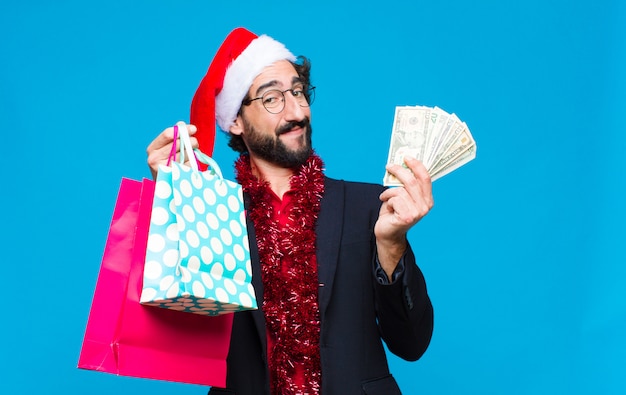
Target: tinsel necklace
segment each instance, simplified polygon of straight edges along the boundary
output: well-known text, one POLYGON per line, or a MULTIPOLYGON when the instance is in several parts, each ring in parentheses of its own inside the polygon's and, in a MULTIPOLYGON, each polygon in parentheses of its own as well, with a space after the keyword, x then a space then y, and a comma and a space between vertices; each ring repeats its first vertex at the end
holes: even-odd
POLYGON ((268 363, 270 371, 270 386, 272 395, 319 394, 321 381, 321 371, 319 341, 320 337, 320 323, 318 301, 318 273, 315 259, 316 247, 315 227, 324 188, 323 162, 314 152, 303 165, 296 170, 290 181, 290 187, 293 194, 293 204, 289 214, 290 222, 285 226, 279 226, 272 203, 272 193, 268 182, 258 179, 252 174, 249 155, 241 155, 235 165, 236 177, 242 188, 250 197, 248 212, 254 226, 261 265, 261 273, 264 290, 263 297, 263 309, 268 330, 274 335, 274 350, 269 350, 268 363), (299 388, 294 381, 295 369, 293 361, 302 364, 305 388, 299 388), (281 263, 284 258, 292 262, 288 271, 281 270, 281 263))

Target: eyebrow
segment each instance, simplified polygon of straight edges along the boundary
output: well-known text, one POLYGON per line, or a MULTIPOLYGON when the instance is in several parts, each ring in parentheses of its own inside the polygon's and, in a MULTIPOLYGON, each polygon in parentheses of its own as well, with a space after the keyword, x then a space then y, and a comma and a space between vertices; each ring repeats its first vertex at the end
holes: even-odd
MULTIPOLYGON (((260 93, 268 88, 272 87, 276 87, 280 85, 282 85, 282 83, 277 80, 272 80, 268 82, 259 86, 255 92, 255 96, 261 95, 260 94, 260 93)), ((302 79, 298 76, 294 76, 292 79, 292 86, 298 83, 302 83, 302 79)))

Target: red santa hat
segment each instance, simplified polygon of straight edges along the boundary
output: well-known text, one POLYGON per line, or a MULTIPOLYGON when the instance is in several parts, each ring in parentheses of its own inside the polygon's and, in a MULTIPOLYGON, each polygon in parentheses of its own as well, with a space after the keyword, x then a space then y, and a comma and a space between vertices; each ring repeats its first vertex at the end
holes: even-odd
POLYGON ((202 80, 193 98, 191 106, 190 122, 198 128, 196 135, 201 150, 208 155, 212 154, 215 138, 215 123, 224 131, 228 132, 254 79, 259 75, 264 68, 280 60, 296 61, 296 57, 282 44, 266 35, 258 36, 243 28, 236 28, 226 38, 218 50, 206 74, 202 80))

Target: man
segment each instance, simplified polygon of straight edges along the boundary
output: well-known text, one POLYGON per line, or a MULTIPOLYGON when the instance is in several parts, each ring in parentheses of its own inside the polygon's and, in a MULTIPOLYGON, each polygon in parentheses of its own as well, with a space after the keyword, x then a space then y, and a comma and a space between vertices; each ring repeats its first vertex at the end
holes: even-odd
MULTIPOLYGON (((254 285, 260 310, 235 313, 227 365, 227 389, 211 388, 210 394, 256 395, 260 394, 389 395, 401 393, 389 371, 382 340, 394 354, 408 360, 417 360, 426 351, 432 335, 433 312, 424 281, 406 237, 407 232, 433 207, 430 178, 423 164, 413 158, 406 161, 407 168, 395 164, 387 168, 403 183, 402 187, 386 189, 378 185, 340 181, 324 177, 322 160, 312 150, 310 105, 314 92, 309 80, 309 62, 303 58, 297 59, 281 44, 265 35, 259 37, 240 27, 230 33, 218 51, 193 99, 190 131, 195 146, 210 154, 214 142, 215 122, 230 135, 230 147, 242 153, 236 164, 237 181, 243 186, 248 222, 254 285)), ((167 127, 148 147, 148 163, 154 175, 159 164, 166 163, 172 146, 173 130, 167 127)))

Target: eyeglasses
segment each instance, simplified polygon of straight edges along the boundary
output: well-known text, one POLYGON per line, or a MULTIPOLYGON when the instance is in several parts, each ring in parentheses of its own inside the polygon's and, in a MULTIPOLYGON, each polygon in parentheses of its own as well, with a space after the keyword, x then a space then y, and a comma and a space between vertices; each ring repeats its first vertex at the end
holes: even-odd
POLYGON ((281 91, 277 89, 267 90, 262 96, 251 99, 245 99, 241 104, 247 106, 251 104, 253 101, 260 100, 265 109, 270 113, 275 114, 282 112, 285 106, 285 93, 289 91, 301 107, 308 107, 313 103, 315 95, 315 89, 314 85, 307 88, 300 86, 281 91))

